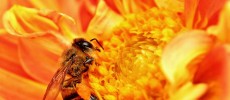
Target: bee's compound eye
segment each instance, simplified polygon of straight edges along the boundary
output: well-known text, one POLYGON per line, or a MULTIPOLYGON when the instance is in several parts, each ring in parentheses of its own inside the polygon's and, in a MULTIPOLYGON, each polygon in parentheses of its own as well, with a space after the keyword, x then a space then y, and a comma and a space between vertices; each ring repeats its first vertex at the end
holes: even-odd
POLYGON ((81 44, 83 48, 92 48, 93 47, 92 44, 86 41, 83 41, 85 42, 81 42, 83 43, 81 44))
POLYGON ((79 48, 83 51, 87 51, 93 48, 93 45, 87 41, 79 41, 78 44, 79 48))
POLYGON ((73 44, 73 46, 78 48, 82 50, 83 51, 87 51, 93 48, 93 45, 89 42, 82 38, 77 38, 75 39, 74 40, 72 46, 73 44))

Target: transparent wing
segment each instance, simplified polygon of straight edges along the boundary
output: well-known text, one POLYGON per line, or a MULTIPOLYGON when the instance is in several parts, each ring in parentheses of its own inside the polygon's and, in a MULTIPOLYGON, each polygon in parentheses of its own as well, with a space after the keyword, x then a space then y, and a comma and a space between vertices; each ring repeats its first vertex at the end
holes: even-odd
POLYGON ((67 71, 72 64, 73 63, 72 61, 68 61, 66 65, 67 66, 63 66, 59 69, 58 70, 53 77, 46 90, 46 92, 44 96, 43 100, 55 100, 58 95, 58 94, 60 90, 66 75, 67 71))

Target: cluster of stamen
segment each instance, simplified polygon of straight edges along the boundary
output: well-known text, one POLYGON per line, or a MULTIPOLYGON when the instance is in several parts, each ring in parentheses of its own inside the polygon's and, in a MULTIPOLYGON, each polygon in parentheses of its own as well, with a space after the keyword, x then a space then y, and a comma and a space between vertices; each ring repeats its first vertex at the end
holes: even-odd
POLYGON ((91 67, 89 74, 89 79, 90 85, 93 89, 96 94, 99 98, 112 100, 113 99, 119 99, 123 100, 128 99, 156 99, 158 100, 167 99, 168 96, 166 91, 167 87, 167 81, 162 73, 160 69, 160 61, 162 50, 167 43, 182 29, 181 21, 176 13, 170 12, 166 10, 160 10, 156 8, 149 9, 151 10, 143 12, 125 15, 125 20, 117 26, 111 34, 114 34, 109 41, 103 41, 105 48, 109 48, 99 54, 100 65, 91 67))

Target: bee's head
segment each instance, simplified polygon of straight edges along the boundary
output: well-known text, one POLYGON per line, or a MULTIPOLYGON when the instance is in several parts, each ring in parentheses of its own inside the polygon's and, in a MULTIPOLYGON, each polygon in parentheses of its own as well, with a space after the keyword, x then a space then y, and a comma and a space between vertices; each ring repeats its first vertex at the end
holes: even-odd
POLYGON ((72 45, 76 47, 76 46, 84 52, 90 51, 94 48, 92 44, 84 39, 82 38, 78 38, 74 39, 74 40, 72 45))

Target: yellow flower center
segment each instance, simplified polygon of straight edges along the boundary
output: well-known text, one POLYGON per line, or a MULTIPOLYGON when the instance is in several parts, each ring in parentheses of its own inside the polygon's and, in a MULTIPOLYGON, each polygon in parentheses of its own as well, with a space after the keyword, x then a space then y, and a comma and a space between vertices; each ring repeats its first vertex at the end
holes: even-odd
POLYGON ((113 35, 110 40, 106 41, 102 41, 106 49, 103 52, 99 53, 99 59, 96 59, 100 66, 91 66, 89 73, 89 81, 90 85, 100 99, 104 99, 108 100, 117 99, 125 100, 132 99, 167 99, 168 95, 166 91, 167 89, 167 81, 161 71, 159 66, 162 50, 166 43, 174 37, 182 28, 182 24, 180 17, 176 13, 165 10, 160 10, 156 8, 153 8, 147 11, 124 16, 125 20, 117 26, 111 34, 113 35))

